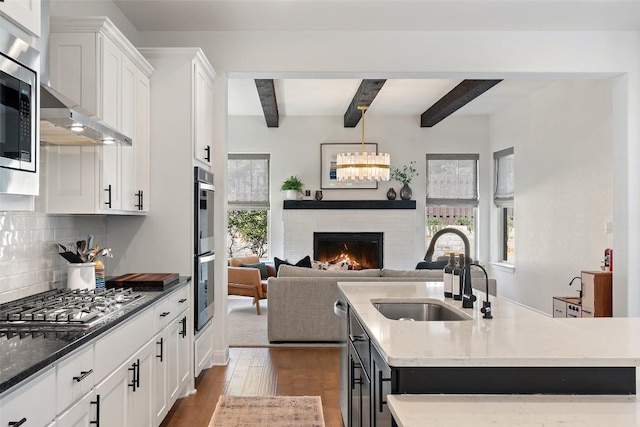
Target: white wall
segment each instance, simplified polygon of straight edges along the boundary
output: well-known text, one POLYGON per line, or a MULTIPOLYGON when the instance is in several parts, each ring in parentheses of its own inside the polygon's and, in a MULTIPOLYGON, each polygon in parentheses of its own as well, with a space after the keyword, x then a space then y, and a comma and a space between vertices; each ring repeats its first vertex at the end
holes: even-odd
MULTIPOLYGON (((520 102, 491 116, 490 129, 492 152, 514 146, 515 161, 515 272, 511 274, 494 267, 490 271, 499 284, 499 294, 548 313, 552 313, 552 296, 570 295, 577 296, 578 285, 568 288, 568 283, 583 270, 599 270, 604 249, 612 246, 612 234, 605 233, 605 223, 613 219, 612 107, 612 86, 609 80, 560 81, 547 86, 520 102)), ((497 233, 492 233, 492 260, 497 261, 500 253, 497 233)), ((497 207, 492 212, 492 223, 498 226, 497 207)))
MULTIPOLYGON (((483 245, 479 253, 483 260, 488 260, 488 218, 491 180, 490 169, 492 157, 489 147, 488 120, 485 116, 452 117, 431 128, 420 128, 418 117, 390 117, 372 116, 365 121, 365 142, 378 142, 378 151, 390 153, 392 166, 397 167, 414 160, 419 174, 410 185, 417 204, 416 245, 412 249, 407 248, 407 257, 416 263, 423 258, 427 247, 425 237, 426 153, 480 153, 481 187, 480 226, 483 245)), ((312 193, 320 187, 320 143, 359 143, 361 139, 361 127, 343 128, 343 117, 283 117, 278 128, 267 128, 263 117, 251 117, 231 116, 228 122, 228 150, 234 153, 271 153, 271 214, 270 228, 271 256, 283 257, 282 207, 285 194, 279 190, 282 183, 290 175, 297 175, 312 193)), ((378 189, 353 190, 323 189, 323 200, 386 200, 386 192, 392 186, 399 195, 401 184, 395 181, 379 183, 378 189)), ((325 211, 329 216, 332 211, 325 211)))

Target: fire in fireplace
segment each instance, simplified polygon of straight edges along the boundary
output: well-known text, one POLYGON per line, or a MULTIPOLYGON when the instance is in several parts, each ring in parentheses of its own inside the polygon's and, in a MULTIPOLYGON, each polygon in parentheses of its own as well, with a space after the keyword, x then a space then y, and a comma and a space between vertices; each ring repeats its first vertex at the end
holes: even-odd
POLYGON ((362 232, 358 233, 342 232, 314 232, 314 259, 318 261, 334 264, 345 261, 349 264, 349 269, 357 270, 383 267, 383 237, 384 233, 374 232, 362 232))

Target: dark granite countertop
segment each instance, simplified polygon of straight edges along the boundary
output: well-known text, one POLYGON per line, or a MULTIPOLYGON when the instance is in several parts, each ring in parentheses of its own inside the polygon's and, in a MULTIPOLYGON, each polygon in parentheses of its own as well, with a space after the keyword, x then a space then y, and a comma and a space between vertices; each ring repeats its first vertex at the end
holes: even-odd
POLYGON ((12 327, 9 334, 0 333, 0 394, 1 394, 45 368, 76 349, 88 343, 153 304, 160 299, 185 285, 192 279, 188 276, 181 276, 173 285, 162 290, 136 292, 144 297, 127 306, 121 311, 115 313, 104 320, 90 327, 62 327, 34 326, 22 329, 18 327, 12 327))

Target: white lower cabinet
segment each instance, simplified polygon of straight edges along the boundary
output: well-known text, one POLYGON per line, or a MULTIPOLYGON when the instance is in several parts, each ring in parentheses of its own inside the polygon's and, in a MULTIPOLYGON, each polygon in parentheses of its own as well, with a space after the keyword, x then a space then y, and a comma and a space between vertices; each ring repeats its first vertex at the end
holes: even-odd
POLYGON ((107 334, 71 353, 38 376, 0 398, 0 426, 14 425, 60 427, 158 427, 190 380, 190 365, 192 334, 188 333, 191 285, 187 285, 122 323, 107 334))
POLYGON ((153 359, 155 358, 154 341, 147 342, 147 344, 109 376, 95 387, 96 401, 99 401, 99 426, 139 427, 156 426, 155 419, 152 413, 152 405, 155 389, 155 379, 153 373, 153 359))
POLYGON ((186 330, 188 310, 182 312, 159 333, 155 341, 157 349, 154 367, 154 376, 156 380, 156 392, 154 400, 154 411, 156 419, 156 425, 160 423, 178 397, 189 377, 189 345, 186 330))
POLYGON ((131 366, 127 363, 116 370, 103 381, 95 387, 96 400, 98 401, 99 413, 99 425, 104 426, 126 426, 127 414, 127 390, 132 382, 133 372, 129 370, 131 366))
POLYGON ((153 406, 153 399, 155 391, 155 380, 153 372, 153 367, 155 355, 155 351, 154 340, 147 343, 139 352, 130 359, 131 366, 135 366, 135 387, 129 387, 127 395, 127 422, 126 426, 135 427, 151 427, 156 425, 152 410, 153 406))
POLYGON ((168 326, 157 336, 155 341, 156 347, 156 354, 154 362, 154 367, 155 389, 153 404, 153 410, 156 422, 156 426, 160 424, 168 412, 169 408, 168 379, 168 365, 169 361, 168 354, 168 326))

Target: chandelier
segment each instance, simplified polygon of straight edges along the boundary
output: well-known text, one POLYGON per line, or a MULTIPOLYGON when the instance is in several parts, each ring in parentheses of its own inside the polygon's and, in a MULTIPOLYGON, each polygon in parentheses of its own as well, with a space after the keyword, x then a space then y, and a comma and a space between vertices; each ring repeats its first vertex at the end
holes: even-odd
POLYGON ((361 111, 362 125, 362 153, 341 153, 337 155, 336 163, 337 181, 388 181, 390 178, 390 155, 385 153, 380 154, 375 152, 369 153, 365 152, 365 141, 364 137, 365 127, 364 117, 367 106, 358 106, 357 108, 361 111))

